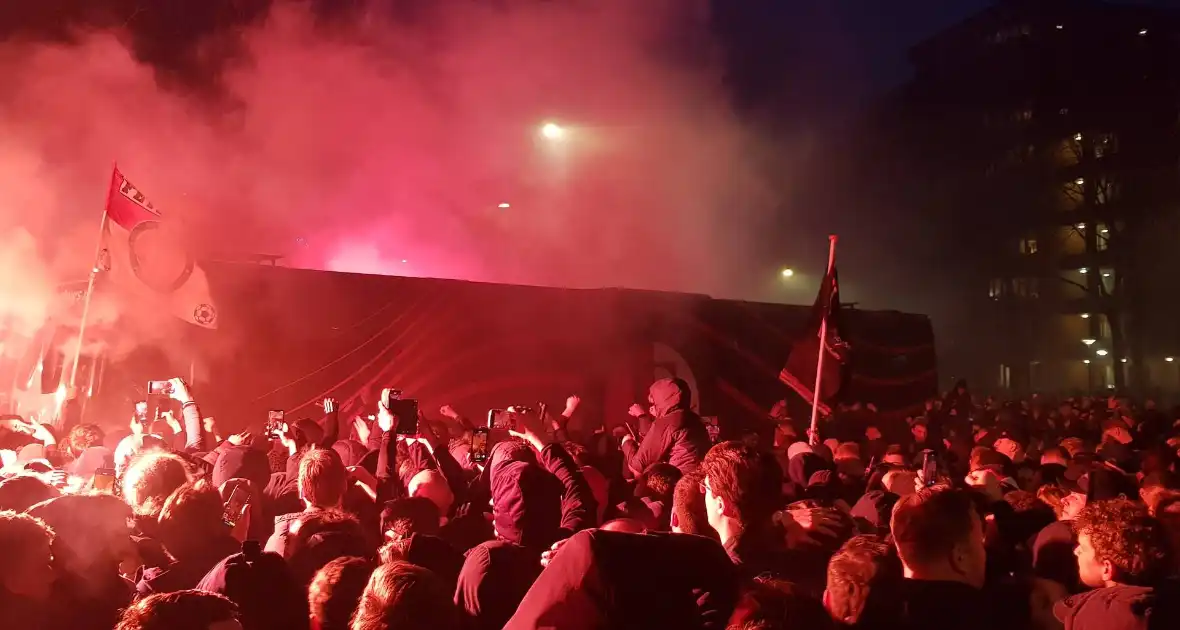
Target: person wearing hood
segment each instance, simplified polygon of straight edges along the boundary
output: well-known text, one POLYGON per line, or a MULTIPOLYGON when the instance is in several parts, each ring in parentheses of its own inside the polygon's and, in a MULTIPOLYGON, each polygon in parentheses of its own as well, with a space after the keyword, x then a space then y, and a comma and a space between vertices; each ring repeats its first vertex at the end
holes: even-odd
POLYGON ((573 459, 559 442, 546 444, 541 420, 530 413, 519 416, 519 428, 511 434, 524 441, 501 442, 493 447, 485 473, 490 481, 496 539, 476 546, 468 552, 455 589, 455 604, 474 620, 471 628, 492 630, 504 627, 541 571, 539 556, 554 543, 594 524, 596 505, 591 491, 573 459))
POLYGON ((661 462, 670 463, 686 474, 697 469, 711 446, 711 441, 702 419, 691 410, 692 396, 691 389, 684 380, 677 378, 666 378, 657 381, 650 386, 648 399, 655 419, 639 445, 631 435, 624 437, 621 445, 624 455, 624 475, 629 478, 638 478, 653 464, 661 462))

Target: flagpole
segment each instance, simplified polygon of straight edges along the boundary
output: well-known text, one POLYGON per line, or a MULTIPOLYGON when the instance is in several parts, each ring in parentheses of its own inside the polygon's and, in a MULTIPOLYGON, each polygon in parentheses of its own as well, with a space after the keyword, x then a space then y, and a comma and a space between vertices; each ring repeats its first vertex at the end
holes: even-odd
MULTIPOLYGON (((828 317, 831 309, 825 305, 819 331, 818 355, 816 363, 816 371, 815 386, 813 390, 812 410, 810 426, 808 433, 810 445, 814 446, 819 444, 818 424, 824 360, 826 353, 828 317)), ((823 282, 830 282, 834 264, 837 235, 829 235, 829 255, 827 267, 823 282)), ((831 298, 831 287, 826 288, 829 302, 831 298)))
POLYGON ((84 297, 83 310, 80 323, 75 352, 69 383, 69 389, 73 391, 76 387, 76 381, 88 319, 92 296, 101 261, 104 240, 108 219, 108 209, 110 192, 114 185, 117 172, 117 165, 112 167, 111 181, 106 192, 106 199, 104 200, 102 216, 97 244, 90 272, 87 289, 84 297))

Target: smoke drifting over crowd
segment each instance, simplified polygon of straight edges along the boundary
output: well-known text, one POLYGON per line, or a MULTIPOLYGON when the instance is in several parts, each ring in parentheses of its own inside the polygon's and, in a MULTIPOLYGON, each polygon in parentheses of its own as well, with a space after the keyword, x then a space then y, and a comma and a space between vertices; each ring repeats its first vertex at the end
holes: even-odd
MULTIPOLYGON (((318 22, 302 5, 277 5, 263 18, 201 42, 195 55, 215 57, 228 47, 236 53, 214 61, 209 90, 160 79, 168 74, 135 59, 123 30, 84 30, 69 44, 14 40, 0 46, 0 73, 7 83, 0 99, 0 231, 4 248, 0 280, 6 310, 50 291, 56 282, 82 279, 89 268, 109 174, 113 162, 168 215, 182 221, 194 251, 209 257, 262 253, 285 255, 291 265, 347 271, 575 286, 630 286, 735 295, 773 203, 749 158, 752 138, 729 111, 703 11, 677 0, 603 0, 566 2, 437 2, 406 17, 372 7, 347 21, 318 22), (555 123, 558 133, 540 133, 545 122, 555 123)), ((35 318, 38 310, 18 307, 16 314, 35 318)))

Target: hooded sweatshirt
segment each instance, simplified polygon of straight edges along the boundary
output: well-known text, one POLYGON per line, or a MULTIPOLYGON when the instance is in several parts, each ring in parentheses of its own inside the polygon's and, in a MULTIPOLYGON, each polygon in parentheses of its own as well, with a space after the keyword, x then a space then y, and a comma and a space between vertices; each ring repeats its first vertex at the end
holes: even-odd
POLYGON ((654 463, 665 462, 677 467, 684 475, 695 471, 712 444, 705 426, 700 417, 691 410, 691 390, 686 382, 678 378, 667 378, 656 381, 649 389, 649 400, 653 407, 655 419, 638 447, 629 442, 623 446, 626 465, 625 476, 639 477, 654 463))
POLYGON ((496 539, 476 546, 467 553, 455 593, 455 603, 474 619, 473 629, 500 629, 508 621, 541 571, 540 554, 555 541, 592 525, 596 507, 591 491, 572 458, 560 444, 549 444, 537 456, 530 447, 516 442, 504 442, 494 446, 486 470, 490 476, 496 539))

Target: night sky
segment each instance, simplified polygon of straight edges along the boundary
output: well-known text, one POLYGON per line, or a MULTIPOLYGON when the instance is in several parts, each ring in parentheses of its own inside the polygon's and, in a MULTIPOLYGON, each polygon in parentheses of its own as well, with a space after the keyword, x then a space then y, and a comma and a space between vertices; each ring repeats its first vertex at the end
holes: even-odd
MULTIPOLYGON (((828 134, 847 127, 891 89, 905 82, 910 74, 907 52, 911 46, 991 5, 993 0, 714 0, 713 28, 727 56, 728 83, 735 103, 757 121, 776 128, 784 153, 804 154, 803 160, 820 156, 828 134)), ((170 0, 166 3, 147 0, 42 0, 38 2, 0 2, 0 37, 65 40, 84 28, 113 29, 128 33, 136 56, 163 71, 158 78, 198 84, 217 73, 216 58, 233 54, 233 43, 208 36, 262 19, 270 6, 286 0, 170 0), (193 53, 199 42, 204 49, 200 56, 193 53)), ((888 238, 889 226, 874 225, 874 216, 851 216, 851 210, 787 200, 780 259, 759 261, 770 269, 750 272, 771 279, 780 265, 811 272, 823 266, 828 231, 840 231, 849 273, 841 277, 863 305, 934 313, 931 293, 915 281, 914 264, 888 238)), ((446 0, 379 0, 411 21, 422 6, 445 6, 446 0)), ((801 304, 814 298, 814 284, 799 281, 772 298, 801 304)), ((327 17, 364 3, 360 0, 310 0, 327 17)), ((1138 4, 1176 6, 1180 0, 1146 0, 1138 4)), ((822 174, 825 167, 821 156, 807 167, 822 174)), ((780 170, 788 176, 804 170, 794 164, 780 170)))

